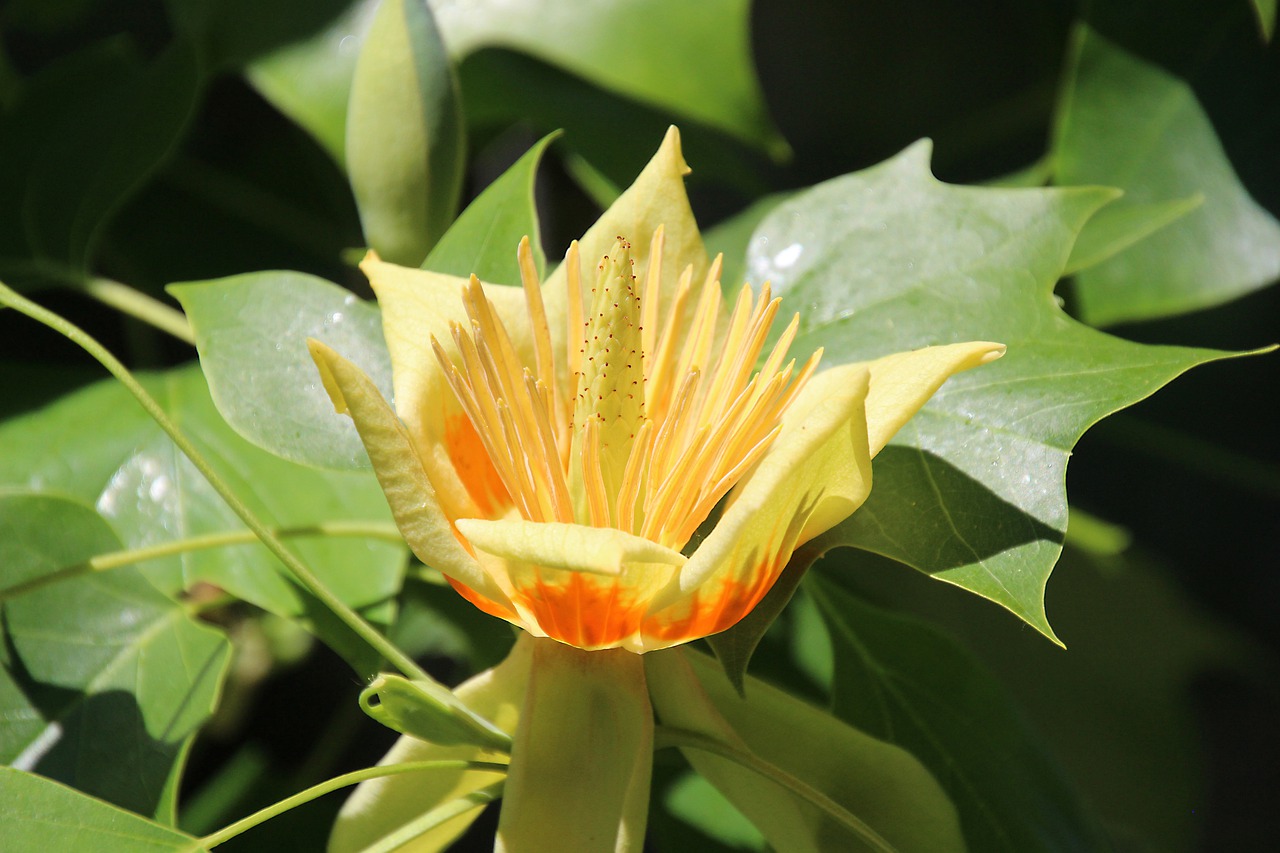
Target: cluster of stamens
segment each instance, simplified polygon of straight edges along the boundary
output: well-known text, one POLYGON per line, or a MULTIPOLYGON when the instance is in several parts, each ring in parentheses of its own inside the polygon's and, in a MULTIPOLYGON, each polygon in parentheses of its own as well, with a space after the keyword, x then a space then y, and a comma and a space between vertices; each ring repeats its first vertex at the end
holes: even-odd
POLYGON ((476 430, 516 510, 526 520, 568 522, 616 528, 680 550, 725 495, 762 456, 779 432, 783 413, 815 369, 822 351, 815 352, 797 372, 794 359, 782 365, 798 327, 798 315, 786 328, 757 373, 752 374, 780 305, 766 283, 758 300, 744 284, 726 324, 721 326, 720 258, 710 266, 689 317, 694 291, 692 266, 682 273, 664 319, 660 317, 663 229, 654 233, 643 287, 633 275, 629 244, 621 239, 602 261, 585 319, 577 242, 571 245, 565 259, 567 294, 566 394, 557 382, 557 362, 539 280, 527 239, 520 244, 518 260, 533 337, 534 365, 525 365, 474 275, 462 293, 470 328, 455 323, 451 329, 460 363, 456 364, 433 338, 434 351, 458 400, 476 430))

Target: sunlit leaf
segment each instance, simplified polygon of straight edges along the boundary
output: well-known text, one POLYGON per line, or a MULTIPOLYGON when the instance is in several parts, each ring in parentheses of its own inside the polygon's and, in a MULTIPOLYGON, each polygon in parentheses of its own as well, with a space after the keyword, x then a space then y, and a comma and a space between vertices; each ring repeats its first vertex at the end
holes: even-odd
POLYGON ((987 851, 1059 851, 1106 848, 1103 835, 1061 770, 1043 750, 1038 733, 1034 732, 996 679, 948 637, 922 622, 889 614, 867 604, 818 575, 809 579, 806 587, 816 599, 831 636, 835 654, 833 694, 835 714, 863 731, 906 748, 931 769, 957 805, 969 849, 987 851))
MULTIPOLYGON (((1099 184, 1123 188, 1126 196, 1114 204, 1115 216, 1147 206, 1202 195, 1203 205, 1113 258, 1081 272, 1076 281, 1082 314, 1090 323, 1101 324, 1166 316, 1218 304, 1271 283, 1280 275, 1280 222, 1253 200, 1237 176, 1208 117, 1189 83, 1138 57, 1083 26, 1077 32, 1070 59, 1066 93, 1060 104, 1054 139, 1055 182, 1061 185, 1099 184)), ((1089 231, 1107 221, 1100 217, 1098 224, 1087 226, 1081 240, 1090 240, 1089 231)))
POLYGON ((465 3, 436 2, 432 2, 449 50, 459 58, 483 47, 504 47, 522 51, 578 75, 598 85, 714 127, 780 155, 788 150, 767 114, 751 60, 749 0, 708 0, 694 4, 670 0, 616 0, 578 4, 539 0, 475 0, 465 3))
MULTIPOLYGON (((230 657, 230 644, 217 632, 199 623, 182 607, 159 592, 135 567, 128 566, 58 581, 8 598, 3 604, 4 644, 0 657, 0 761, 54 778, 128 809, 171 823, 174 819, 179 769, 190 738, 211 713, 230 657)), ((0 493, 0 589, 7 589, 77 565, 96 555, 121 550, 122 544, 105 520, 90 508, 70 499, 30 493, 0 493)), ((11 801, 6 797, 6 826, 13 818, 11 801)))
POLYGON ((140 853, 162 853, 166 851, 197 853, 203 849, 193 837, 115 807, 45 778, 8 767, 0 767, 0 798, 5 804, 5 820, 0 822, 0 850, 73 850, 94 853, 126 849, 140 853))
POLYGON ((475 199, 450 227, 423 264, 424 269, 465 277, 473 274, 486 283, 519 285, 521 281, 516 260, 516 247, 523 236, 528 237, 539 276, 544 272, 545 258, 540 239, 538 218, 533 193, 537 169, 547 145, 556 137, 553 133, 539 141, 475 199))
MULTIPOLYGON (((238 518, 118 383, 105 381, 0 426, 0 483, 66 493, 95 506, 129 548, 149 546, 191 536, 244 529, 238 518)), ((200 371, 192 367, 143 377, 143 382, 244 501, 271 524, 305 527, 332 522, 390 523, 389 511, 375 480, 363 472, 323 472, 286 462, 249 444, 229 429, 216 411, 200 371)), ((203 580, 274 613, 320 621, 312 627, 363 670, 376 665, 361 645, 341 645, 351 639, 326 620, 327 611, 286 576, 276 560, 263 547, 253 544, 193 552, 149 561, 139 567, 165 592, 176 593, 203 580)), ((405 555, 401 545, 366 538, 301 537, 288 543, 341 600, 385 621, 387 603, 399 586, 405 555)))
POLYGON ((825 363, 858 361, 909 348, 969 340, 990 340, 1008 344, 1007 356, 981 369, 953 378, 874 461, 874 485, 868 502, 822 542, 852 545, 889 556, 996 601, 1052 637, 1043 608, 1043 589, 1059 552, 1066 524, 1065 467, 1073 443, 1095 421, 1144 397, 1190 367, 1225 355, 1214 351, 1138 345, 1094 331, 1068 318, 1056 304, 1052 291, 1083 224, 1114 195, 1104 189, 1013 190, 951 186, 936 181, 928 171, 928 145, 920 144, 878 167, 829 181, 779 206, 757 228, 748 257, 748 278, 757 283, 768 279, 803 320, 794 351, 826 346, 825 363))
POLYGON ((362 366, 389 398, 391 392, 390 367, 378 309, 331 283, 303 273, 270 271, 169 287, 182 305, 192 325, 202 365, 219 412, 240 435, 280 457, 305 464, 334 469, 368 468, 368 458, 349 419, 337 418, 306 347, 306 340, 313 337, 340 349, 362 366))
POLYGON ((351 85, 345 151, 346 164, 368 244, 388 261, 415 266, 422 262, 453 219, 461 188, 465 153, 464 128, 453 71, 429 7, 418 0, 383 0, 375 11, 363 43, 351 85))
POLYGON ((246 67, 245 74, 249 82, 278 109, 311 134, 340 163, 345 163, 346 125, 351 86, 356 64, 377 0, 356 0, 325 29, 309 38, 300 40, 260 57, 246 67))

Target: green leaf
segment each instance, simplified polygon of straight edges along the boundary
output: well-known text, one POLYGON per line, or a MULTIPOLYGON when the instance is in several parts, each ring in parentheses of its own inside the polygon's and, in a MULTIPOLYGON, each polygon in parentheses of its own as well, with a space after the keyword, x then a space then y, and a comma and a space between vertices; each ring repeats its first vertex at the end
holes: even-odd
POLYGON ((547 0, 472 0, 466 3, 436 2, 432 4, 449 51, 458 59, 486 46, 515 49, 564 69, 602 87, 721 130, 782 158, 789 150, 769 118, 752 64, 749 26, 750 0, 707 0, 694 4, 673 0, 609 0, 605 2, 569 4, 547 0))
POLYGON ((821 540, 828 548, 844 543, 882 554, 998 602, 1052 638, 1043 607, 1043 589, 1059 553, 1066 524, 1065 467, 1071 448, 1085 430, 1104 416, 1145 397, 1191 366, 1226 356, 1218 351, 1136 345, 1085 327, 1062 313, 1051 293, 1083 224, 1113 194, 1101 189, 1003 189, 948 186, 934 180, 928 169, 929 146, 922 143, 877 167, 829 181, 778 207, 757 229, 748 257, 748 278, 769 281, 802 316, 795 353, 826 346, 826 363, 859 361, 905 349, 970 340, 991 340, 1009 345, 1004 359, 952 379, 874 461, 875 484, 866 505, 821 540))
POLYGON ((541 243, 538 218, 533 195, 537 169, 546 147, 558 134, 554 133, 543 137, 466 208, 441 239, 422 265, 424 269, 465 277, 473 274, 486 283, 517 285, 521 283, 516 257, 516 248, 522 238, 528 236, 539 277, 544 273, 545 257, 541 243))
POLYGON ((391 391, 391 367, 383 337, 380 310, 330 282, 304 273, 273 271, 244 274, 210 281, 171 285, 169 289, 185 309, 194 331, 201 362, 219 412, 241 436, 279 457, 304 464, 333 469, 368 468, 368 459, 350 420, 336 416, 306 347, 307 338, 317 338, 345 352, 365 369, 389 399, 391 391))
POLYGON ((704 240, 709 256, 723 255, 721 282, 731 289, 741 284, 746 278, 745 266, 748 247, 753 233, 762 220, 779 205, 794 195, 791 191, 769 195, 758 199, 745 209, 704 232, 704 240))
POLYGON ((199 83, 196 59, 190 46, 178 40, 149 64, 142 64, 122 41, 111 41, 53 62, 25 84, 5 120, 0 137, 0 207, 0 273, 13 283, 49 282, 74 283, 89 264, 104 226, 123 202, 136 191, 173 150, 195 108, 199 83))
POLYGON ((345 163, 346 127, 351 85, 360 51, 378 0, 357 0, 325 29, 308 38, 297 41, 260 57, 245 67, 245 75, 250 84, 279 110, 309 133, 340 163, 345 163))
POLYGON ((1203 196, 1196 195, 1183 199, 1176 199, 1146 203, 1114 203, 1103 208, 1091 218, 1079 236, 1063 271, 1063 275, 1071 275, 1103 262, 1196 210, 1204 201, 1203 196))
POLYGON ((1258 19, 1259 25, 1264 41, 1270 42, 1275 32, 1277 17, 1277 0, 1251 0, 1253 6, 1258 19))
MULTIPOLYGON (((230 645, 221 634, 195 621, 186 610, 154 588, 136 568, 129 566, 58 581, 14 596, 3 602, 4 646, 0 676, 0 761, 62 781, 128 809, 173 823, 180 768, 191 737, 212 712, 230 656, 230 645)), ((97 554, 121 550, 122 544, 105 520, 85 504, 46 494, 0 492, 0 590, 82 563, 97 554)))
POLYGON ((511 737, 488 721, 472 712, 450 691, 435 683, 414 681, 393 674, 382 673, 361 693, 360 706, 367 714, 381 724, 403 734, 441 745, 471 745, 498 751, 510 751, 511 737))
POLYGON ((131 853, 160 853, 164 851, 195 853, 204 849, 195 838, 120 809, 47 779, 9 767, 0 767, 0 798, 5 804, 5 820, 0 822, 0 850, 71 850, 94 853, 127 849, 131 853))
POLYGON ((382 0, 369 26, 352 79, 346 134, 346 164, 368 244, 387 261, 413 266, 420 264, 452 221, 460 194, 465 153, 464 129, 454 74, 429 7, 419 0, 382 0))
POLYGON ((680 819, 696 827, 710 836, 734 849, 762 850, 764 846, 764 837, 712 784, 702 777, 692 773, 688 773, 672 784, 665 794, 664 801, 667 810, 680 819))
MULTIPOLYGON (((0 483, 62 492, 97 506, 129 548, 144 547, 189 536, 245 529, 236 516, 120 385, 107 380, 0 426, 0 483)), ((199 369, 190 367, 139 378, 243 499, 259 515, 282 526, 305 527, 332 521, 390 523, 389 511, 375 480, 365 472, 324 472, 286 462, 249 444, 228 428, 215 409, 199 369)), ((288 578, 274 557, 256 543, 148 561, 140 567, 161 590, 174 594, 204 580, 278 615, 319 620, 311 628, 346 655, 364 673, 375 667, 362 644, 343 645, 345 636, 326 620, 328 612, 288 578)), ((404 546, 370 538, 293 538, 290 545, 339 598, 385 622, 388 603, 399 587, 405 558, 404 546)))
POLYGON ((1161 317, 1219 304, 1267 285, 1280 276, 1280 223, 1252 199, 1235 173, 1210 120, 1189 83, 1081 26, 1076 34, 1054 134, 1055 182, 1061 185, 1102 184, 1123 188, 1127 195, 1115 205, 1116 212, 1203 196, 1203 206, 1115 257, 1082 272, 1077 279, 1081 314, 1090 323, 1101 324, 1161 317))
POLYGON ((931 769, 956 804, 970 849, 985 851, 1059 851, 1106 848, 1105 840, 1060 768, 1043 750, 1043 739, 1033 731, 1000 683, 952 640, 925 623, 881 611, 834 585, 820 573, 812 575, 805 588, 815 597, 830 633, 835 655, 833 698, 835 715, 857 728, 907 749, 931 769))
MULTIPOLYGON (((747 679, 745 698, 739 696, 712 658, 683 647, 644 655, 654 709, 663 725, 702 734, 750 753, 826 795, 862 821, 901 852, 964 850, 955 808, 927 769, 906 751, 868 735, 789 694, 751 677, 747 679)), ((867 849, 860 839, 835 822, 831 816, 742 765, 701 750, 682 749, 694 769, 721 791, 763 834, 776 849, 802 851, 867 849)))

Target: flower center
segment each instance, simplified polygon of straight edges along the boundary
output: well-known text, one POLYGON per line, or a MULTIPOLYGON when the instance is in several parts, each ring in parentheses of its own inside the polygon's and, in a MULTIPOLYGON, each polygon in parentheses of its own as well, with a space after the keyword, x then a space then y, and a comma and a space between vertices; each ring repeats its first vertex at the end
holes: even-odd
POLYGON ((783 413, 817 366, 822 351, 815 352, 797 372, 794 359, 782 365, 799 326, 796 314, 754 374, 780 303, 765 284, 757 300, 748 284, 743 286, 727 319, 723 321, 718 257, 702 282, 695 305, 692 266, 683 272, 664 312, 662 308, 663 229, 654 233, 643 283, 634 275, 630 244, 620 238, 600 262, 585 319, 578 247, 572 243, 565 259, 567 292, 565 350, 568 388, 558 388, 552 332, 527 238, 518 253, 533 346, 533 365, 525 364, 474 275, 461 294, 470 325, 453 324, 457 364, 433 338, 433 347, 445 375, 520 515, 527 520, 569 522, 620 529, 679 550, 731 489, 761 457, 779 432, 783 413))

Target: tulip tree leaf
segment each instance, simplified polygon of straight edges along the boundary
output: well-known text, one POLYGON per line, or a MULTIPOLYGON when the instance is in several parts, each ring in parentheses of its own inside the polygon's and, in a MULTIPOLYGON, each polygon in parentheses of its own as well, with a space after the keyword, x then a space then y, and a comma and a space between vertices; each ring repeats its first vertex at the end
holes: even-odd
POLYGON ((374 12, 357 61, 351 85, 345 148, 346 165, 367 241, 386 261, 415 266, 421 263, 453 219, 460 194, 465 153, 464 130, 455 76, 429 7, 420 0, 383 0, 374 12))
POLYGON ((194 853, 204 850, 192 836, 118 808, 54 781, 9 767, 0 767, 0 798, 5 804, 5 820, 0 823, 0 850, 65 850, 92 851, 127 850, 139 853, 163 853, 167 851, 194 853))
POLYGON ((836 716, 864 732, 907 749, 930 769, 957 806, 969 849, 985 851, 1059 851, 1106 848, 1108 844, 1061 769, 1043 749, 1041 736, 1034 732, 1001 684, 950 638, 925 623, 880 611, 823 578, 821 572, 811 575, 805 587, 815 598, 831 637, 834 653, 833 703, 836 716))
POLYGON ((349 418, 337 418, 306 347, 307 338, 315 338, 338 348, 363 367, 389 399, 391 390, 391 370, 378 309, 328 281, 299 272, 270 271, 244 274, 211 281, 171 285, 169 289, 185 309, 194 331, 201 362, 219 412, 240 435, 276 456, 296 462, 331 469, 368 468, 368 458, 349 418))
MULTIPOLYGON (((0 426, 0 483, 64 493, 96 506, 128 547, 149 546, 197 535, 244 529, 242 523, 118 382, 104 381, 0 426)), ((141 377, 143 383, 247 505, 270 523, 299 528, 330 522, 370 522, 389 526, 391 516, 375 479, 362 472, 324 472, 287 462, 254 447, 228 428, 215 409, 201 372, 194 366, 141 377)), ((278 615, 311 619, 311 628, 363 672, 376 666, 364 647, 332 623, 325 609, 286 576, 277 560, 256 543, 187 553, 146 562, 139 567, 161 590, 173 594, 203 580, 278 615)), ((386 604, 399 588, 406 553, 402 545, 365 538, 297 537, 287 543, 338 597, 375 619, 386 620, 386 604)))
POLYGON ((1060 185, 1101 184, 1123 188, 1126 196, 1113 205, 1113 213, 1086 226, 1080 242, 1092 241, 1091 230, 1113 218, 1155 204, 1203 196, 1203 205, 1109 260, 1082 271, 1076 281, 1082 315, 1090 323, 1103 324, 1167 316, 1222 303, 1271 283, 1280 275, 1280 222, 1253 200, 1236 175, 1209 118, 1188 82, 1130 53, 1083 26, 1078 32, 1069 66, 1066 93, 1061 102, 1054 138, 1055 182, 1060 185))
POLYGON ((122 41, 111 41, 53 62, 22 87, 0 130, 0 241, 0 273, 13 283, 76 283, 92 259, 99 235, 116 210, 166 158, 180 138, 195 107, 199 82, 196 59, 189 45, 178 41, 149 63, 140 62, 122 41))
POLYGON ((709 125, 778 155, 788 150, 768 116, 752 64, 749 27, 750 0, 708 0, 693 5, 675 0, 616 0, 586 4, 567 4, 546 0, 473 0, 467 3, 437 2, 433 3, 446 42, 454 56, 463 57, 483 47, 502 47, 520 51, 562 68, 607 89, 709 125))
POLYGON ((545 257, 541 244, 538 218, 533 196, 536 174, 543 152, 557 134, 550 134, 537 143, 472 202, 448 230, 422 265, 424 269, 465 277, 473 274, 486 283, 517 285, 521 284, 516 257, 516 249, 522 237, 528 236, 536 267, 541 277, 545 267, 545 257))
MULTIPOLYGON (((158 591, 136 567, 127 566, 61 580, 7 598, 3 604, 4 645, 0 655, 0 761, 59 780, 133 811, 172 823, 181 761, 191 737, 212 711, 231 654, 224 636, 193 619, 184 608, 158 591)), ((0 588, 9 589, 124 547, 107 522, 84 503, 37 493, 0 493, 0 588)), ((13 801, 6 797, 6 828, 13 819, 13 801)), ((4 849, 30 849, 1 843, 4 849)))
POLYGON ((874 461, 874 486, 867 504, 823 539, 824 545, 851 545, 888 556, 1001 604, 1052 638, 1042 603, 1045 584, 1061 549, 1066 524, 1065 467, 1072 446, 1090 424, 1143 398, 1192 366, 1226 356, 1219 351, 1138 345, 1095 331, 1067 317, 1051 293, 1085 221, 1114 195, 1105 189, 1000 189, 940 184, 928 171, 929 146, 922 142, 880 166, 828 181, 779 206, 757 229, 748 254, 748 278, 757 283, 768 280, 803 317, 794 352, 826 346, 826 364, 860 361, 900 350, 970 340, 990 340, 1008 344, 1005 358, 953 378, 874 461))

